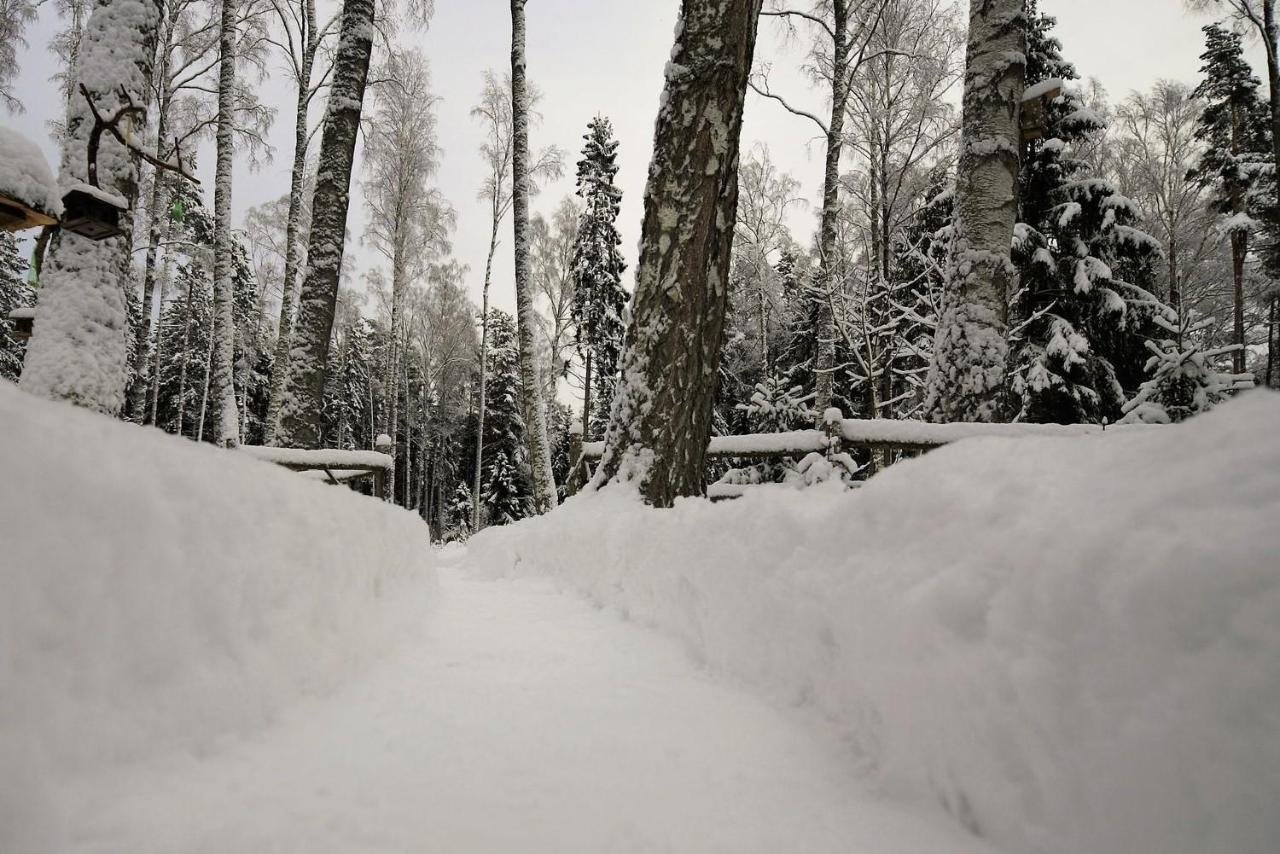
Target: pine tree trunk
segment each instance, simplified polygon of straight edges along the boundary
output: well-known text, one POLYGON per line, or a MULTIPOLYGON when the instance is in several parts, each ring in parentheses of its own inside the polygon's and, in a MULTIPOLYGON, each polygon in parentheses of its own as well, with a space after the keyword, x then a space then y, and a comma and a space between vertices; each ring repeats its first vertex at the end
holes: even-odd
POLYGON ((474 477, 474 484, 471 528, 473 533, 480 531, 481 515, 481 492, 482 462, 486 408, 488 324, 489 316, 489 297, 493 257, 496 251, 497 242, 498 218, 495 210, 492 224, 490 245, 486 266, 482 297, 480 360, 474 477))
POLYGON ((316 448, 322 436, 323 394, 342 263, 353 159, 368 73, 374 27, 374 0, 343 0, 340 41, 337 49, 319 157, 319 166, 312 207, 313 211, 306 273, 301 288, 294 344, 289 367, 288 394, 281 424, 291 445, 316 448))
POLYGON ((234 350, 236 330, 234 317, 233 246, 231 230, 231 204, 233 157, 233 123, 236 49, 236 0, 222 0, 220 40, 219 85, 216 137, 216 167, 214 197, 214 314, 213 333, 216 344, 214 348, 212 393, 216 414, 216 443, 225 447, 235 447, 241 442, 234 384, 234 350))
POLYGON ((645 209, 635 294, 620 385, 615 397, 604 457, 594 482, 598 485, 612 479, 637 483, 649 504, 666 507, 678 496, 701 494, 729 294, 728 278, 737 211, 739 146, 746 86, 755 46, 761 0, 683 0, 672 58, 669 62, 645 195, 645 209))
MULTIPOLYGON (((130 286, 131 211, 122 211, 118 220, 124 235, 97 242, 64 231, 54 240, 42 270, 38 317, 27 351, 20 385, 28 391, 47 398, 64 400, 111 415, 117 415, 123 406, 128 376, 128 338, 130 330, 124 290, 130 286)), ((97 0, 81 42, 78 68, 92 69, 81 81, 104 113, 111 114, 119 107, 119 90, 127 91, 136 105, 147 105, 162 4, 152 0, 97 0)), ((62 190, 88 179, 87 144, 93 123, 88 104, 76 87, 68 106, 59 179, 62 190)), ((101 188, 133 201, 138 196, 138 167, 135 157, 105 133, 98 154, 97 177, 101 188)))
POLYGON ((279 443, 282 407, 287 387, 293 332, 296 282, 301 255, 300 234, 304 193, 308 131, 308 109, 310 98, 310 83, 317 47, 315 1, 309 0, 303 5, 303 20, 307 41, 303 53, 296 102, 294 152, 291 172, 290 195, 286 226, 286 253, 277 336, 264 433, 264 444, 273 446, 279 443))
POLYGON ((557 497, 552 472, 545 409, 537 359, 528 234, 529 213, 528 208, 529 186, 528 99, 526 80, 525 39, 525 0, 511 0, 512 30, 512 47, 511 51, 513 118, 512 158, 515 277, 520 370, 525 419, 525 435, 531 471, 534 511, 544 513, 556 507, 557 497))
POLYGON ((926 409, 933 421, 1000 421, 1005 415, 1004 390, 1006 380, 1008 300, 1012 291, 1014 271, 1010 255, 1018 208, 1018 182, 1020 139, 1020 103, 1025 84, 1026 19, 1022 0, 970 0, 970 25, 964 90, 961 150, 956 189, 953 253, 935 344, 935 359, 928 378, 926 409))
POLYGON ((1236 347, 1232 354, 1232 363, 1233 373, 1242 374, 1246 369, 1245 332, 1244 325, 1244 281, 1245 263, 1247 256, 1247 236, 1242 232, 1234 232, 1231 237, 1233 290, 1233 327, 1232 342, 1236 347))
POLYGON ((208 339, 208 345, 206 353, 204 379, 202 389, 201 403, 195 438, 196 442, 202 442, 208 410, 208 404, 213 380, 215 356, 217 338, 211 329, 208 339))
POLYGON ((1272 296, 1269 307, 1268 330, 1268 350, 1265 382, 1267 387, 1274 388, 1280 387, 1280 326, 1278 326, 1278 308, 1280 308, 1280 297, 1272 296))
MULTIPOLYGON (((149 415, 144 423, 155 425, 157 421, 158 402, 163 349, 163 343, 157 326, 155 337, 155 347, 152 357, 150 388, 148 396, 149 415)), ((162 312, 164 299, 164 291, 172 280, 171 274, 172 266, 172 254, 166 251, 164 259, 164 267, 160 288, 157 294, 157 320, 162 312)), ((170 239, 173 229, 172 220, 167 218, 163 234, 166 241, 170 239)), ((187 304, 188 322, 189 327, 190 289, 188 288, 187 304)), ((184 347, 187 332, 184 327, 184 347)))
POLYGON ((849 71, 850 53, 848 0, 832 0, 833 49, 832 54, 832 105, 827 131, 822 210, 819 235, 819 261, 818 282, 821 298, 817 320, 815 365, 815 407, 820 427, 822 415, 832 404, 834 387, 834 368, 836 335, 832 310, 834 293, 836 289, 837 223, 839 212, 839 170, 843 144, 843 127, 849 92, 849 71))

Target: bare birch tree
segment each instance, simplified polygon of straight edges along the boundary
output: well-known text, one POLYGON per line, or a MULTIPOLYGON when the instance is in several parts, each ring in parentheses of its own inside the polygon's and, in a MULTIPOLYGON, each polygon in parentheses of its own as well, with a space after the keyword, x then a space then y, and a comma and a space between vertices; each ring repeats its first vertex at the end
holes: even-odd
POLYGON ((529 179, 531 164, 528 139, 529 105, 526 81, 525 18, 525 0, 511 0, 512 32, 511 65, 512 93, 512 192, 513 238, 519 358, 527 442, 535 512, 544 513, 556 507, 557 497, 552 471, 545 407, 536 350, 535 324, 528 237, 529 213, 529 179))

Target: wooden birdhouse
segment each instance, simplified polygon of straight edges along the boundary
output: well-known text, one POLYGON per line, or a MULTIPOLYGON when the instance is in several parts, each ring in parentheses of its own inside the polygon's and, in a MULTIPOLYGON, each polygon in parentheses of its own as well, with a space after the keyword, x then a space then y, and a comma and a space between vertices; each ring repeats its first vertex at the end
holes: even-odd
POLYGON ((35 316, 36 311, 34 307, 21 307, 10 312, 9 319, 13 326, 14 333, 19 339, 28 340, 32 335, 35 316))
POLYGON ((0 230, 15 231, 52 225, 57 221, 58 209, 57 187, 48 164, 38 146, 14 130, 0 126, 0 230))
POLYGON ((1021 140, 1025 142, 1043 138, 1048 129, 1048 108, 1052 101, 1062 94, 1063 80, 1054 78, 1045 80, 1026 89, 1021 100, 1020 119, 1021 140))
POLYGON ((62 228, 91 240, 99 241, 122 234, 120 226, 120 213, 128 208, 127 202, 120 197, 87 184, 80 184, 73 187, 63 198, 63 211, 62 228))

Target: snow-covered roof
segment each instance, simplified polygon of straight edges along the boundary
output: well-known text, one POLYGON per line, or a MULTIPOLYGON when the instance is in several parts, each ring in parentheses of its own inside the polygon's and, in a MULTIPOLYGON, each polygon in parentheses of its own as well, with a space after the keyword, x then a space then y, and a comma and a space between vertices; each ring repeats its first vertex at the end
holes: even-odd
POLYGON ((12 320, 33 319, 36 315, 36 309, 33 305, 14 309, 9 313, 8 317, 12 320))
POLYGON ((76 191, 84 193, 121 210, 125 210, 129 207, 128 202, 124 197, 101 188, 85 183, 77 183, 70 187, 69 191, 76 191))
POLYGON ((11 128, 0 126, 0 193, 38 212, 58 217, 62 210, 58 188, 46 158, 34 142, 11 128))

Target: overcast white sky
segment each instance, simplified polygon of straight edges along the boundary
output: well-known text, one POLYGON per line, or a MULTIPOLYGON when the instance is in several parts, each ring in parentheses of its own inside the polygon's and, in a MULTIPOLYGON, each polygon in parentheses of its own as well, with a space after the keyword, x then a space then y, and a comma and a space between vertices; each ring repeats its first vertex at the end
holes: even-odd
MULTIPOLYGON (((599 111, 611 118, 621 142, 619 182, 625 194, 621 225, 627 257, 634 266, 644 183, 664 65, 670 50, 678 0, 530 0, 528 6, 528 58, 530 77, 544 93, 542 124, 533 131, 533 146, 556 144, 568 151, 566 178, 547 187, 533 202, 534 210, 550 214, 561 197, 573 191, 573 170, 587 121, 599 111)), ((439 112, 443 160, 438 183, 459 214, 453 254, 471 267, 468 284, 478 303, 489 230, 486 208, 475 200, 484 172, 477 150, 482 133, 468 113, 480 91, 485 68, 505 69, 509 62, 509 5, 507 0, 439 0, 429 31, 405 40, 418 43, 431 62, 435 89, 442 97, 439 112)), ((1042 0, 1041 9, 1059 18, 1058 35, 1083 76, 1099 78, 1115 101, 1164 77, 1192 81, 1197 72, 1203 20, 1184 14, 1182 0, 1042 0)), ((767 144, 776 163, 799 179, 806 195, 815 201, 820 194, 821 148, 813 144, 813 127, 751 93, 747 106, 743 151, 758 143, 767 144)), ((48 79, 55 65, 45 46, 58 25, 51 3, 44 3, 40 21, 30 31, 17 88, 28 112, 2 119, 45 144, 51 164, 58 161, 45 129, 58 100, 48 79)), ((271 135, 278 157, 253 174, 245 165, 237 169, 233 203, 237 214, 287 192, 292 127, 291 98, 283 76, 260 87, 263 97, 280 110, 271 135)), ((509 310, 514 306, 508 221, 495 265, 494 304, 509 310)), ((778 70, 788 63, 775 21, 762 21, 758 58, 775 59, 778 70)), ((353 188, 351 232, 355 242, 362 229, 359 187, 353 188)), ((789 84, 799 102, 806 98, 803 81, 778 77, 777 89, 789 84)), ((350 247, 358 266, 373 263, 372 255, 357 245, 350 247)), ((213 159, 211 151, 201 153, 201 166, 207 171, 213 159)))

